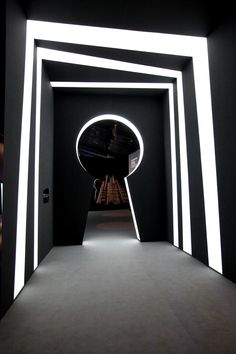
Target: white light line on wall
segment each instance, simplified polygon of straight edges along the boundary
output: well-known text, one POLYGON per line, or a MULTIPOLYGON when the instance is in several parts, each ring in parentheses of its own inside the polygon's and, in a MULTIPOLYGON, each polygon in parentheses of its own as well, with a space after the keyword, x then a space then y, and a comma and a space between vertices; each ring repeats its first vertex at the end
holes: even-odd
POLYGON ((109 88, 120 89, 118 88, 127 89, 155 89, 168 89, 174 84, 168 83, 139 83, 133 82, 135 83, 125 82, 77 82, 57 81, 51 81, 50 83, 53 88, 109 88))
POLYGON ((159 33, 140 31, 136 31, 121 29, 107 28, 77 25, 57 23, 52 22, 28 20, 32 33, 36 39, 86 45, 119 49, 139 51, 153 53, 158 53, 191 57, 196 54, 201 47, 203 37, 159 33))
MULTIPOLYGON (((130 128, 135 135, 138 141, 140 150, 139 160, 137 164, 130 174, 129 175, 129 176, 135 172, 135 171, 139 166, 142 160, 144 153, 144 145, 142 137, 139 131, 135 125, 132 122, 125 118, 117 115, 111 114, 105 114, 93 118, 86 122, 81 129, 77 137, 76 142, 76 152, 78 160, 81 166, 86 170, 82 163, 80 159, 79 151, 78 146, 79 148, 79 141, 82 135, 87 128, 93 124, 105 120, 111 120, 120 122, 130 128)), ((140 240, 140 235, 136 218, 135 211, 133 205, 132 199, 129 188, 127 177, 124 178, 128 197, 134 224, 137 239, 140 240)))
POLYGON ((221 247, 220 224, 219 217, 218 194, 216 168, 214 139, 213 122, 211 102, 211 95, 208 58, 207 40, 205 40, 205 44, 198 55, 193 58, 193 64, 195 80, 195 87, 197 102, 198 121, 202 171, 205 212, 207 238, 208 258, 209 266, 222 274, 222 260, 221 247))
POLYGON ((3 183, 0 183, 1 191, 1 213, 3 213, 3 183))
POLYGON ((134 209, 133 204, 133 203, 130 191, 128 181, 126 176, 124 179, 127 193, 129 201, 130 208, 133 220, 135 230, 137 239, 140 241, 141 241, 139 230, 134 209))
POLYGON ((130 72, 139 73, 157 76, 168 77, 172 78, 177 77, 180 73, 179 71, 144 65, 115 60, 98 57, 91 56, 69 52, 39 47, 38 51, 42 57, 46 60, 80 65, 100 68, 130 72))
POLYGON ((38 220, 39 214, 39 169, 40 147, 40 134, 41 112, 41 98, 42 92, 41 88, 42 84, 42 59, 40 55, 37 55, 37 60, 36 83, 36 103, 35 126, 35 157, 34 161, 35 165, 34 176, 34 271, 38 265, 38 230, 39 224, 38 220))
POLYGON ((180 172, 181 178, 182 214, 182 224, 183 246, 183 250, 191 255, 192 253, 191 227, 190 206, 189 187, 188 166, 187 147, 186 136, 185 117, 183 97, 183 87, 182 76, 180 76, 177 81, 177 95, 179 118, 179 138, 180 160, 180 172))
POLYGON ((82 163, 80 159, 78 148, 79 141, 84 131, 91 125, 104 120, 114 120, 122 123, 129 127, 133 132, 137 138, 139 143, 140 151, 139 160, 135 167, 130 174, 134 173, 140 164, 142 160, 144 152, 144 146, 142 137, 139 131, 135 125, 132 122, 125 118, 118 115, 110 114, 102 114, 104 115, 97 116, 91 119, 84 124, 82 128, 81 128, 76 140, 76 152, 79 162, 83 168, 84 168, 82 163))
POLYGON ((179 241, 178 220, 178 201, 177 182, 177 178, 176 147, 176 140, 175 135, 176 137, 175 126, 174 101, 174 96, 173 85, 170 85, 169 92, 169 108, 170 124, 170 128, 171 162, 171 171, 172 195, 173 229, 173 244, 177 247, 179 247, 179 241))
POLYGON ((16 233, 15 267, 14 280, 14 300, 23 287, 25 282, 25 262, 26 240, 27 203, 28 189, 28 170, 29 154, 30 132, 31 108, 32 87, 33 67, 34 45, 34 39, 31 32, 28 27, 28 23, 27 22, 26 33, 25 67, 24 80, 23 103, 22 112, 21 129, 20 152, 19 168, 18 191, 17 210, 16 233))

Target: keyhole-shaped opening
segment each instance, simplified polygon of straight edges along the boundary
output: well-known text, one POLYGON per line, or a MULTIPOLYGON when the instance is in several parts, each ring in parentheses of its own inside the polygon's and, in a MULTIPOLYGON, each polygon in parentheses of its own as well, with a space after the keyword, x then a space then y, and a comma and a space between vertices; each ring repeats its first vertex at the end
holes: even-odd
MULTIPOLYGON (((135 125, 127 119, 116 115, 105 114, 92 119, 85 124, 79 133, 76 144, 76 151, 79 162, 86 171, 95 177, 93 185, 93 193, 90 206, 90 211, 100 211, 127 209, 130 211, 130 215, 133 220, 137 238, 139 238, 133 205, 127 179, 138 167, 142 159, 144 150, 142 137, 135 125)), ((116 215, 115 211, 112 216, 116 215)))

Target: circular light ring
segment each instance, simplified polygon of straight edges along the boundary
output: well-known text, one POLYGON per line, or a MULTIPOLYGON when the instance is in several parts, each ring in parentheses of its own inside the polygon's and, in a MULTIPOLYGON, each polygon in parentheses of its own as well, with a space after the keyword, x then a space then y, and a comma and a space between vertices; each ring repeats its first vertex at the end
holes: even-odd
POLYGON ((85 171, 87 172, 80 159, 78 148, 79 141, 83 133, 88 127, 97 122, 105 120, 112 120, 120 122, 124 124, 130 128, 137 138, 138 142, 139 142, 140 150, 139 160, 137 164, 130 174, 127 177, 134 173, 135 171, 139 166, 142 160, 144 153, 144 146, 142 137, 139 131, 134 124, 127 119, 123 117, 117 115, 109 114, 104 114, 98 116, 91 119, 87 122, 84 125, 81 129, 77 137, 76 142, 76 154, 79 162, 85 171))

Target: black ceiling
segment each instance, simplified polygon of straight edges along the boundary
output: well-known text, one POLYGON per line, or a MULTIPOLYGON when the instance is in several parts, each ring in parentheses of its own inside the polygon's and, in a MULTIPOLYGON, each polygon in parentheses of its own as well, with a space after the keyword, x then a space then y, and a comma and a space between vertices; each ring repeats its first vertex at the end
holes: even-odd
POLYGON ((72 64, 58 63, 49 61, 45 61, 45 67, 47 71, 48 75, 50 81, 77 81, 100 82, 155 82, 164 83, 173 82, 172 78, 140 74, 115 70, 84 66, 72 64))
POLYGON ((222 3, 217 1, 188 0, 168 0, 164 1, 150 0, 143 1, 131 0, 103 0, 101 1, 93 0, 21 0, 25 10, 26 16, 31 19, 68 23, 106 27, 121 28, 146 31, 206 36, 233 10, 233 2, 227 2, 222 3))
POLYGON ((110 59, 114 60, 130 62, 132 63, 165 68, 176 70, 182 70, 187 63, 191 59, 188 57, 162 54, 145 52, 138 51, 109 48, 92 46, 72 44, 66 43, 62 43, 50 41, 37 40, 36 42, 37 46, 41 47, 70 52, 110 59))
MULTIPOLYGON (((43 41, 38 40, 36 44, 41 47, 65 51, 114 60, 116 60, 145 65, 170 69, 175 70, 182 70, 191 58, 182 56, 160 54, 139 52, 135 51, 96 47, 81 45, 43 41)), ((174 80, 164 77, 160 77, 143 74, 138 74, 130 72, 125 72, 107 69, 100 69, 100 68, 52 62, 47 61, 46 64, 48 74, 51 81, 108 81, 106 82, 115 81, 120 82, 124 81, 131 82, 169 82, 174 80)))

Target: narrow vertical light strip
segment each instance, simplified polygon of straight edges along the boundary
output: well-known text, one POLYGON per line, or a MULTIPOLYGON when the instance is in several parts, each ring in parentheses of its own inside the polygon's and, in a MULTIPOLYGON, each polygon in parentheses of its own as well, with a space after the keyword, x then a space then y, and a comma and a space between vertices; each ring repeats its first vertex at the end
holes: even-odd
POLYGON ((133 220, 136 233, 136 236, 139 241, 141 241, 138 227, 136 218, 134 209, 131 195, 127 179, 127 177, 124 178, 126 188, 129 201, 129 203, 130 207, 133 220))
POLYGON ((17 212, 16 237, 15 266, 14 291, 14 299, 24 286, 25 274, 25 260, 26 238, 27 203, 28 191, 28 174, 29 152, 30 134, 31 112, 32 83, 33 73, 34 39, 29 30, 27 22, 26 33, 25 67, 24 80, 23 103, 22 111, 21 130, 20 151, 19 172, 18 189, 17 212))
POLYGON ((195 87, 197 103, 198 121, 199 134, 201 157, 203 187, 205 210, 206 228, 207 238, 208 258, 209 266, 215 270, 222 274, 222 262, 221 245, 220 226, 219 213, 218 196, 217 179, 215 153, 214 139, 213 122, 211 100, 211 95, 208 58, 207 41, 205 41, 205 47, 202 48, 201 53, 193 58, 195 79, 195 87))
POLYGON ((175 128, 174 103, 174 98, 173 85, 170 85, 169 92, 169 105, 170 127, 170 131, 171 153, 171 167, 172 189, 172 201, 173 223, 173 244, 177 247, 179 247, 179 242, 178 221, 178 207, 177 186, 177 174, 176 153, 176 149, 175 128))
POLYGON ((40 56, 41 55, 37 55, 37 61, 36 84, 36 104, 35 127, 35 160, 34 183, 34 271, 38 265, 38 229, 39 225, 38 221, 39 205, 39 168, 40 146, 40 134, 41 112, 41 97, 42 75, 42 60, 40 56))
MULTIPOLYGON (((139 131, 133 123, 127 119, 123 117, 117 115, 109 114, 104 114, 99 116, 98 116, 91 119, 84 124, 79 133, 76 140, 76 153, 78 160, 82 167, 82 168, 86 170, 83 165, 80 159, 78 145, 79 145, 79 141, 83 133, 88 127, 97 122, 105 120, 111 120, 118 121, 124 124, 130 128, 133 132, 138 140, 139 144, 140 152, 139 160, 135 168, 129 175, 133 174, 136 169, 137 169, 141 162, 144 154, 144 146, 142 137, 139 131)), ((140 240, 140 236, 138 227, 135 214, 131 196, 129 187, 127 179, 127 177, 124 178, 124 179, 128 197, 131 211, 135 228, 137 239, 140 240)))
POLYGON ((192 253, 191 227, 190 207, 189 188, 188 168, 187 147, 186 137, 185 116, 184 103, 183 90, 182 73, 180 73, 177 82, 177 87, 178 89, 177 96, 179 112, 179 135, 180 157, 180 166, 181 180, 181 184, 182 216, 182 222, 183 244, 183 250, 191 255, 192 253))
POLYGON ((0 184, 1 188, 1 213, 3 213, 3 183, 0 184))

